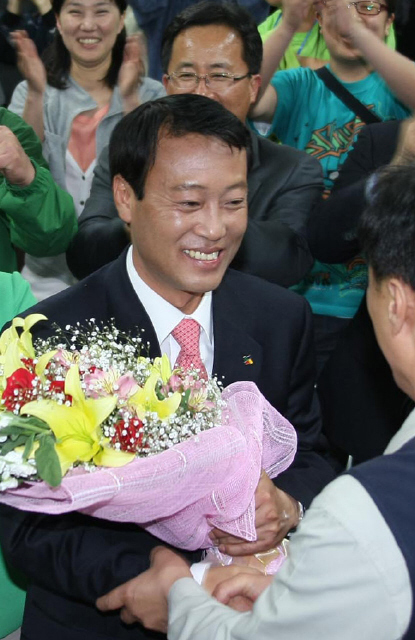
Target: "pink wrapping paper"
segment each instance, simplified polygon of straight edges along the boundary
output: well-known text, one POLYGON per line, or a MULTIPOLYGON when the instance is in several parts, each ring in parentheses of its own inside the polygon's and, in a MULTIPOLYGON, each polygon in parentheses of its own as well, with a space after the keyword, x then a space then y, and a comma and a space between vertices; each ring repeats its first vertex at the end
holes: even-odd
POLYGON ((52 489, 43 482, 29 483, 0 494, 0 501, 23 510, 51 514, 59 514, 76 510, 98 518, 114 521, 136 523, 164 541, 177 547, 190 550, 210 547, 209 532, 213 526, 250 541, 256 539, 254 494, 263 468, 272 479, 291 465, 295 454, 297 441, 295 430, 264 398, 253 382, 237 382, 224 389, 223 398, 227 404, 221 425, 204 432, 157 455, 138 459, 121 468, 98 468, 92 471, 78 468, 66 475, 59 487, 52 489))

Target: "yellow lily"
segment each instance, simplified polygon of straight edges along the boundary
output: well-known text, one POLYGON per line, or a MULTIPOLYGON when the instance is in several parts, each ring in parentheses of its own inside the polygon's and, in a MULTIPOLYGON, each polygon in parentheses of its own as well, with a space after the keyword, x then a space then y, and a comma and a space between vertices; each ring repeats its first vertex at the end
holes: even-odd
POLYGON ((0 364, 2 368, 2 374, 0 377, 0 391, 4 390, 6 383, 6 379, 14 373, 18 368, 26 368, 21 358, 34 358, 35 356, 30 330, 34 324, 40 320, 47 319, 43 314, 31 314, 24 319, 19 317, 14 318, 12 322, 12 326, 3 332, 0 337, 0 364), (19 333, 18 329, 24 329, 19 333))
POLYGON ((108 441, 102 438, 99 428, 100 424, 108 417, 115 407, 117 400, 114 395, 96 399, 85 398, 80 382, 78 365, 72 365, 67 374, 65 382, 65 393, 72 396, 72 406, 63 405, 51 400, 39 400, 28 403, 22 407, 21 413, 35 416, 45 421, 53 432, 57 440, 55 448, 59 457, 63 476, 75 462, 86 462, 93 460, 95 464, 110 466, 121 466, 134 459, 134 454, 129 454, 104 447, 108 441))
POLYGON ((166 354, 163 354, 161 358, 159 357, 155 358, 152 368, 152 370, 157 371, 161 379, 163 384, 166 384, 172 375, 172 371, 170 361, 166 354))
POLYGON ((151 370, 151 372, 144 386, 131 396, 128 402, 129 405, 133 406, 139 418, 144 419, 146 412, 155 412, 162 419, 167 418, 177 410, 181 401, 181 394, 177 392, 162 400, 158 399, 155 389, 161 376, 164 383, 171 377, 171 368, 166 355, 161 358, 157 358, 151 370), (164 378, 170 370, 167 380, 164 378), (166 362, 169 364, 167 369, 166 362))
POLYGON ((0 354, 5 355, 7 349, 11 343, 17 341, 19 345, 21 352, 24 357, 33 358, 35 357, 30 330, 38 321, 48 319, 42 314, 29 314, 25 319, 18 317, 14 318, 12 322, 12 326, 3 332, 0 337, 0 354), (19 333, 17 329, 22 327, 23 331, 19 333))

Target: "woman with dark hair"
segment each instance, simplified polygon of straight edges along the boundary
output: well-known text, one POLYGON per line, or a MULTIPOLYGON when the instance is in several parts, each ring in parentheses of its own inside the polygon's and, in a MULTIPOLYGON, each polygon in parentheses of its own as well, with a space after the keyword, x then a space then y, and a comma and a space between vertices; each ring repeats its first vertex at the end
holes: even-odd
MULTIPOLYGON (((158 98, 166 93, 159 82, 145 77, 142 48, 138 36, 126 37, 124 25, 125 0, 55 0, 52 4, 56 15, 57 29, 53 43, 45 52, 42 62, 38 56, 34 44, 24 32, 16 32, 14 40, 18 53, 19 69, 27 80, 17 85, 9 109, 21 115, 33 127, 43 143, 44 156, 48 160, 51 172, 56 181, 72 195, 79 216, 89 194, 96 158, 107 143, 113 129, 122 116, 143 102, 158 98)), ((27 256, 24 274, 31 284, 37 298, 42 299, 65 288, 74 282, 63 255, 53 259, 41 259, 27 256)))

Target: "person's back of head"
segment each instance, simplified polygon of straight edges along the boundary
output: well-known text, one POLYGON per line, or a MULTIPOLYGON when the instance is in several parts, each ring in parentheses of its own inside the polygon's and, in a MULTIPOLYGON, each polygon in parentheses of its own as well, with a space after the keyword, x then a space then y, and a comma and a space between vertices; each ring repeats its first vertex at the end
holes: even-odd
POLYGON ((378 172, 369 183, 367 191, 368 204, 361 218, 359 234, 361 239, 363 249, 373 274, 377 281, 393 276, 400 278, 415 291, 415 169, 413 165, 395 167, 391 166, 378 172))

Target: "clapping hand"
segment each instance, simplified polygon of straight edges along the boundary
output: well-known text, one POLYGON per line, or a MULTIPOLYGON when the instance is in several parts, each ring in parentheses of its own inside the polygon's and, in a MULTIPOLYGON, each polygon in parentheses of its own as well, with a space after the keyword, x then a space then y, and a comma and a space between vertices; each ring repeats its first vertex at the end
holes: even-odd
POLYGON ((145 67, 144 62, 146 54, 146 48, 145 43, 141 34, 135 34, 128 37, 124 48, 123 60, 118 77, 118 85, 124 105, 124 112, 127 113, 139 105, 138 90, 145 72, 145 67))
POLYGON ((46 86, 46 70, 38 54, 35 43, 29 37, 25 31, 15 31, 11 33, 12 41, 17 51, 17 67, 28 83, 29 91, 43 96, 46 86))
POLYGON ((29 158, 23 149, 19 141, 12 131, 7 126, 0 126, 0 173, 6 178, 9 183, 19 186, 28 186, 33 180, 35 176, 35 170, 29 158))
POLYGON ((290 28, 293 32, 297 31, 302 22, 308 18, 311 9, 315 4, 315 0, 283 0, 282 7, 284 24, 290 28))
POLYGON ((211 533, 212 543, 219 547, 220 551, 232 556, 242 556, 265 552, 278 545, 286 535, 290 529, 294 528, 298 523, 299 514, 298 509, 298 504, 291 496, 275 487, 266 473, 262 472, 255 494, 255 514, 257 541, 249 542, 228 534, 218 529, 213 529, 211 533))
POLYGON ((365 28, 363 20, 352 4, 348 4, 345 0, 324 0, 322 15, 323 15, 323 22, 326 27, 327 28, 342 38, 349 39, 353 36, 355 29, 365 28))

